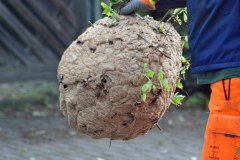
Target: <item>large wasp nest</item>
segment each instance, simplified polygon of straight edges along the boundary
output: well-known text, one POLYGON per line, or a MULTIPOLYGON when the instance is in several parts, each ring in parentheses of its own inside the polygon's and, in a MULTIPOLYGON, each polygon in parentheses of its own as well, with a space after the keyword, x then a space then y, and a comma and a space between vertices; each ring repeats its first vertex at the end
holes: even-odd
MULTIPOLYGON (((162 34, 159 28, 161 23, 150 18, 142 18, 135 16, 120 16, 120 21, 118 25, 112 27, 112 19, 108 18, 104 18, 98 21, 90 27, 72 43, 63 55, 58 68, 58 77, 60 84, 60 108, 63 115, 67 118, 71 128, 95 138, 100 138, 121 139, 128 140, 144 134, 154 127, 164 114, 170 105, 172 97, 176 87, 176 82, 178 78, 181 65, 181 56, 182 52, 180 36, 170 24, 165 24, 166 33, 162 34), (164 76, 168 81, 172 91, 168 91, 158 85, 154 91, 148 92, 146 102, 142 102, 140 97, 141 95, 140 87, 148 81, 143 72, 143 66, 145 62, 157 74, 160 68, 165 72, 164 76)), ((154 83, 159 84, 156 75, 152 80, 154 83)))

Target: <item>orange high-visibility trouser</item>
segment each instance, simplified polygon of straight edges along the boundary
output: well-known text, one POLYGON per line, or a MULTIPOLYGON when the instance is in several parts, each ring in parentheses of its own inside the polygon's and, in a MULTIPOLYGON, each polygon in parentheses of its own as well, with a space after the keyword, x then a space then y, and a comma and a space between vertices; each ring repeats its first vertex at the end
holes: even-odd
POLYGON ((210 99, 209 106, 210 113, 207 124, 205 133, 203 149, 202 154, 202 160, 240 160, 240 78, 232 78, 218 81, 210 85, 212 91, 210 99))

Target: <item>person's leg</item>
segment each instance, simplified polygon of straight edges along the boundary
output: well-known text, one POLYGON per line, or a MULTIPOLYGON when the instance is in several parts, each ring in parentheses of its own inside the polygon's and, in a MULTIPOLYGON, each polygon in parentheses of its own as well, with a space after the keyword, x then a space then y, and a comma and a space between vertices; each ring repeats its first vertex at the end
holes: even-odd
POLYGON ((210 113, 206 128, 203 147, 202 156, 202 160, 240 160, 240 78, 233 78, 219 81, 211 84, 211 89, 212 91, 210 99, 209 106, 210 113))

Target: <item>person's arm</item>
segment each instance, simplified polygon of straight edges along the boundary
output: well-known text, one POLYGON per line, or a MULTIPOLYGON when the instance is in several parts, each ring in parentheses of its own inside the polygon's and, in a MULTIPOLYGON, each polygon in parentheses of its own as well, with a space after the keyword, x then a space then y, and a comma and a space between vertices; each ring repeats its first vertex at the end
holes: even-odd
POLYGON ((186 0, 154 0, 156 3, 156 5, 154 6, 151 4, 149 0, 131 0, 126 6, 121 9, 121 14, 128 15, 126 14, 131 14, 133 12, 137 10, 163 10, 177 8, 182 8, 186 6, 186 0))

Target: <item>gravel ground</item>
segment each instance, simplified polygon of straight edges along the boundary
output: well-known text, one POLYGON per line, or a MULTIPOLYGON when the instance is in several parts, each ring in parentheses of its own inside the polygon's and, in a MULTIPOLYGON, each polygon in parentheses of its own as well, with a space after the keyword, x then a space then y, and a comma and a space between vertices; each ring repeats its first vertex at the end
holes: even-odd
POLYGON ((160 123, 162 131, 156 128, 152 130, 147 134, 130 141, 112 141, 110 147, 110 140, 106 139, 95 140, 83 135, 78 134, 69 128, 64 118, 57 116, 41 118, 30 118, 26 119, 22 118, 10 118, 0 119, 0 160, 200 160, 201 150, 203 141, 204 127, 207 119, 208 113, 203 111, 176 110, 168 112, 160 123))

